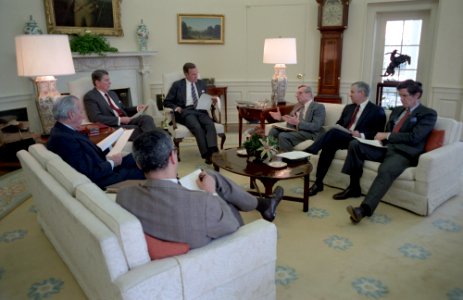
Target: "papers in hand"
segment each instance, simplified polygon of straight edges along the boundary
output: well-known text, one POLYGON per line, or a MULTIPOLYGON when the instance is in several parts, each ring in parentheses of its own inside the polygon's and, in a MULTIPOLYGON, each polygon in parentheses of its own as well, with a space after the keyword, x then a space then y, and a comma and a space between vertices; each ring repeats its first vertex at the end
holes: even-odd
POLYGON ((356 137, 355 137, 358 141, 364 144, 365 144, 377 147, 385 148, 386 146, 383 145, 381 141, 377 140, 370 140, 362 138, 356 137))
POLYGON ((103 152, 107 149, 113 147, 107 155, 113 155, 113 154, 122 152, 123 149, 131 135, 133 131, 133 129, 126 129, 120 128, 114 132, 110 135, 98 143, 97 145, 103 152))
POLYGON ((331 125, 330 129, 337 129, 346 133, 351 134, 352 132, 348 129, 338 124, 336 124, 332 126, 331 125))
POLYGON ((149 106, 149 104, 148 104, 146 105, 145 106, 145 107, 129 118, 131 119, 131 120, 136 118, 144 114, 147 110, 149 106))
POLYGON ((212 96, 209 95, 205 93, 203 93, 198 100, 198 102, 196 108, 198 110, 210 110, 212 103, 212 96))
POLYGON ((201 174, 201 169, 198 169, 193 172, 179 179, 180 182, 182 186, 188 189, 193 190, 200 190, 200 189, 197 184, 196 181, 198 179, 200 172, 201 174))
POLYGON ((285 131, 296 131, 296 128, 294 127, 289 127, 286 122, 279 122, 281 123, 276 123, 272 124, 272 126, 278 129, 285 131))

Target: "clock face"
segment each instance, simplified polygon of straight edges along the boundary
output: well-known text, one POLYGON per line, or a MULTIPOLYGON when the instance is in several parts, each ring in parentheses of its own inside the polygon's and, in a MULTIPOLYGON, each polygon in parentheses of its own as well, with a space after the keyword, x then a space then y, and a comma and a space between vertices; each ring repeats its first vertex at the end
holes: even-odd
POLYGON ((322 26, 342 26, 343 20, 343 5, 341 1, 342 0, 326 0, 326 2, 322 10, 322 26))

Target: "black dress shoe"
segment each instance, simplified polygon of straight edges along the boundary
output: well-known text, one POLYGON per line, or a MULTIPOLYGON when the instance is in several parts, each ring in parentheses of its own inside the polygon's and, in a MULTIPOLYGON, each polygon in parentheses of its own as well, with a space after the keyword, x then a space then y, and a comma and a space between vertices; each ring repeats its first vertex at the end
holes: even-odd
POLYGON ((323 191, 324 187, 323 184, 319 185, 316 183, 314 183, 310 188, 308 192, 309 196, 313 196, 317 194, 319 192, 323 191))
POLYGON ((278 186, 277 186, 272 194, 269 198, 258 197, 258 204, 257 209, 261 214, 264 219, 270 222, 271 222, 275 219, 276 213, 276 209, 282 199, 284 193, 284 189, 282 187, 278 186))
POLYGON ((364 216, 363 209, 360 207, 352 207, 350 204, 346 209, 347 211, 350 215, 350 220, 355 224, 359 223, 364 216))
POLYGON ((361 193, 359 189, 353 189, 349 187, 347 188, 341 192, 334 195, 333 194, 333 199, 338 200, 344 200, 353 197, 360 197, 361 195, 361 193))

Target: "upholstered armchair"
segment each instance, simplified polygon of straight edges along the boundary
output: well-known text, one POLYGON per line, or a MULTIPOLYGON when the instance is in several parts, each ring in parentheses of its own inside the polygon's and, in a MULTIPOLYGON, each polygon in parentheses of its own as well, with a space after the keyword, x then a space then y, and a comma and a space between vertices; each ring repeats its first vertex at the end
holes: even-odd
MULTIPOLYGON (((184 138, 194 138, 192 132, 185 126, 175 121, 174 111, 170 108, 164 107, 165 117, 165 124, 167 124, 167 129, 173 138, 174 143, 178 150, 178 158, 180 162, 180 144, 184 138)), ((218 119, 216 115, 218 108, 212 104, 210 114, 214 122, 215 127, 217 134, 220 138, 220 148, 223 149, 226 138, 224 125, 218 122, 218 119)), ((163 89, 164 93, 167 93, 174 82, 183 78, 185 76, 180 72, 175 72, 171 73, 167 73, 163 74, 163 89)))

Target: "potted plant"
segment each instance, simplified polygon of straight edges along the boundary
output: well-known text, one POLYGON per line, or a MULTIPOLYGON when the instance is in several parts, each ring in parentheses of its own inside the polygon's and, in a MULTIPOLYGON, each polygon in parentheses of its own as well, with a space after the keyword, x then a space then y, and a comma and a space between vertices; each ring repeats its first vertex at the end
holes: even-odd
POLYGON ((266 159, 270 161, 278 152, 278 140, 271 136, 265 136, 264 131, 258 126, 252 130, 250 136, 243 144, 243 145, 247 152, 248 156, 254 156, 258 160, 262 160, 266 159))
POLYGON ((76 52, 80 54, 85 54, 96 53, 100 55, 104 55, 104 52, 118 52, 118 49, 110 46, 109 42, 102 36, 86 31, 82 34, 73 36, 70 41, 70 47, 72 52, 76 52))

